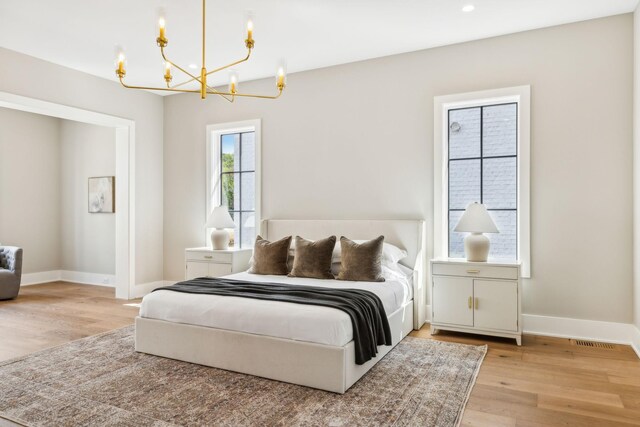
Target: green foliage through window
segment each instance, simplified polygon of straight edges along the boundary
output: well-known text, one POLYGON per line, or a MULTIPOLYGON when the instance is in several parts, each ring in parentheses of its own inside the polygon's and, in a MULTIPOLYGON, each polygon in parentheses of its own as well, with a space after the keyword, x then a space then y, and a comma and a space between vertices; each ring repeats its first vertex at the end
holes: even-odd
MULTIPOLYGON (((234 206, 234 178, 235 174, 225 174, 225 179, 222 180, 222 189, 224 200, 227 204, 231 210, 234 206)), ((233 171, 234 167, 234 154, 230 153, 222 153, 222 163, 223 171, 233 171)))

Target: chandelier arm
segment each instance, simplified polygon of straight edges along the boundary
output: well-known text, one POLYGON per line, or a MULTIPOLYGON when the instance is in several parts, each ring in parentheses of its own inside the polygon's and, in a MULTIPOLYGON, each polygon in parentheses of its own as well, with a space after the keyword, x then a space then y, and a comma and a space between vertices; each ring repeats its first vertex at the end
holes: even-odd
MULTIPOLYGON (((207 72, 207 76, 214 73, 225 69, 241 63, 248 61, 250 57, 252 50, 253 49, 249 49, 247 54, 244 59, 239 60, 227 65, 218 68, 211 71, 207 72)), ((196 80, 195 78, 191 78, 191 79, 185 81, 171 86, 172 88, 176 88, 182 86, 183 86, 196 80)))
MULTIPOLYGON (((216 94, 221 96, 225 99, 230 102, 233 102, 231 97, 229 98, 214 88, 207 85, 207 93, 216 94)), ((190 79, 190 80, 180 83, 170 87, 172 89, 179 87, 192 82, 196 80, 194 79, 190 79)), ((200 91, 195 91, 198 92, 200 91)))
MULTIPOLYGON (((229 98, 214 88, 210 86, 206 85, 203 85, 206 87, 207 93, 220 95, 228 101, 233 102, 232 99, 229 98)), ((196 79, 191 79, 189 80, 181 83, 170 87, 170 89, 175 89, 175 88, 183 85, 198 80, 196 79)), ((188 92, 195 92, 199 93, 202 91, 198 90, 192 90, 188 92)), ((176 91, 180 91, 178 90, 176 89, 176 91)), ((202 83, 199 84, 202 85, 202 83)))
POLYGON ((135 89, 151 90, 164 91, 178 92, 193 93, 201 93, 199 92, 201 91, 197 90, 175 89, 171 88, 145 87, 143 86, 135 86, 129 85, 125 83, 124 82, 122 77, 119 78, 119 79, 122 86, 126 88, 135 89))
POLYGON ((280 97, 282 95, 283 89, 279 89, 278 94, 276 95, 267 95, 245 94, 238 93, 216 92, 218 93, 212 92, 208 92, 208 93, 220 95, 225 95, 235 97, 237 96, 242 97, 248 97, 266 99, 276 99, 280 97))
MULTIPOLYGON (((224 95, 219 93, 214 93, 217 95, 218 95, 227 101, 231 103, 235 102, 233 97, 230 98, 224 95)), ((210 93, 212 92, 207 92, 210 93)))
POLYGON ((170 87, 175 88, 180 87, 192 82, 196 80, 195 78, 191 78, 191 79, 185 81, 174 85, 170 87))
POLYGON ((212 70, 207 72, 207 75, 209 75, 228 68, 247 61, 249 60, 252 50, 253 49, 249 48, 246 57, 242 59, 229 64, 212 70))
POLYGON ((233 98, 232 94, 227 94, 219 91, 214 88, 207 85, 206 86, 206 92, 209 94, 215 94, 220 96, 226 100, 230 102, 233 102, 233 98), (231 95, 231 99, 227 96, 225 95, 231 95))
POLYGON ((196 76, 190 73, 175 63, 169 60, 166 56, 164 51, 164 47, 161 47, 161 52, 163 59, 167 62, 168 62, 179 70, 191 77, 192 79, 202 83, 202 82, 199 77, 196 76))

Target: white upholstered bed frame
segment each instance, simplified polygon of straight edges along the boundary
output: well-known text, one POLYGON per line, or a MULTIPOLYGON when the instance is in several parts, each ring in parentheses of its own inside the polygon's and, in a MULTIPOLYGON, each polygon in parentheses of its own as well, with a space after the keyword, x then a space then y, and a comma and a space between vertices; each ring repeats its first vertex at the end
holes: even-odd
POLYGON ((392 334, 393 346, 379 346, 378 356, 362 365, 355 364, 354 345, 352 341, 340 347, 213 328, 137 317, 135 343, 136 351, 301 385, 343 394, 413 329, 419 329, 425 321, 426 258, 425 249, 425 226, 422 220, 266 220, 262 222, 261 235, 270 240, 276 240, 289 235, 300 235, 309 239, 318 239, 333 235, 344 235, 352 239, 371 239, 383 234, 386 241, 407 250, 409 256, 400 263, 414 269, 413 299, 388 316, 392 334))

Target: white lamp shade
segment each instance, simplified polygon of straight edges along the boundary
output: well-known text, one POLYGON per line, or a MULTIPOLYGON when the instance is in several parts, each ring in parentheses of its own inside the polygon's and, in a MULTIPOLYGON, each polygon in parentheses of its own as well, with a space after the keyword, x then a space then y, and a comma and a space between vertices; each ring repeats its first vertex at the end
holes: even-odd
POLYGON ((231 228, 235 228, 235 224, 228 211, 227 206, 219 206, 215 207, 209 216, 206 223, 206 228, 214 228, 218 229, 231 228))
POLYGON ((479 203, 475 202, 468 205, 464 213, 460 219, 454 230, 456 232, 487 233, 499 233, 499 230, 490 216, 485 206, 479 203))

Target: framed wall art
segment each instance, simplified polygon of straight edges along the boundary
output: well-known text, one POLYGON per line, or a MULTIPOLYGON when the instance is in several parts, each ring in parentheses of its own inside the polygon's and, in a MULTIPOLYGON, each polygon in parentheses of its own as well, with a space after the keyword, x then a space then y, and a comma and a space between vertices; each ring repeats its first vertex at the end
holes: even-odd
POLYGON ((115 213, 115 176, 109 176, 105 177, 88 177, 88 213, 115 213))

